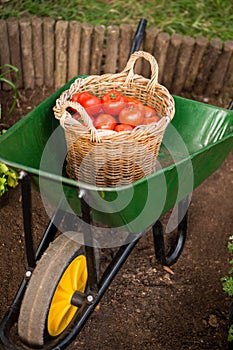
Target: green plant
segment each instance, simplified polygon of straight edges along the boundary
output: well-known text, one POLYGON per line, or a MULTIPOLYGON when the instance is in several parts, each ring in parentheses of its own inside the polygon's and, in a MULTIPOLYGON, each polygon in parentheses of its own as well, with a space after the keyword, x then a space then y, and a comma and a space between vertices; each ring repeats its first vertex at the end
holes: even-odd
MULTIPOLYGON (((6 116, 10 115, 13 111, 16 105, 18 96, 17 83, 17 82, 19 78, 19 69, 16 67, 12 65, 8 64, 3 64, 5 65, 0 66, 0 83, 4 83, 9 85, 12 88, 13 92, 13 101, 9 110, 6 116), (15 83, 10 80, 7 78, 5 77, 9 74, 12 74, 12 72, 15 76, 15 83)), ((1 118, 1 103, 0 105, 0 120, 1 118)))
MULTIPOLYGON (((5 164, 1 162, 0 163, 0 197, 7 191, 8 191, 9 186, 11 188, 15 188, 18 184, 19 175, 18 174, 15 170, 9 167, 5 164)), ((7 131, 6 130, 2 130, 0 134, 0 135, 7 131)))
MULTIPOLYGON (((1 66, 0 67, 0 83, 5 83, 9 85, 12 89, 13 91, 13 101, 9 110, 6 115, 6 116, 10 115, 13 111, 15 107, 17 102, 18 94, 17 86, 16 86, 19 76, 19 71, 16 67, 9 64, 5 64, 1 66), (16 74, 15 75, 16 80, 15 78, 16 83, 14 83, 10 80, 6 78, 7 75, 12 73, 16 74)), ((17 186, 18 182, 18 173, 14 170, 3 163, 0 162, 0 197, 7 191, 9 187, 13 188, 17 186)), ((0 105, 0 120, 1 118, 1 103, 0 105)), ((4 133, 5 129, 0 132, 0 135, 4 133)))
POLYGON ((14 170, 3 163, 0 162, 0 196, 1 196, 7 191, 9 187, 14 188, 18 185, 18 173, 14 170))
MULTIPOLYGON (((224 292, 226 292, 231 298, 233 295, 233 236, 230 236, 229 239, 227 249, 228 247, 228 252, 230 256, 229 264, 232 266, 228 272, 228 274, 221 279, 222 284, 224 292)), ((228 335, 228 341, 231 342, 233 341, 233 323, 230 327, 228 335)))

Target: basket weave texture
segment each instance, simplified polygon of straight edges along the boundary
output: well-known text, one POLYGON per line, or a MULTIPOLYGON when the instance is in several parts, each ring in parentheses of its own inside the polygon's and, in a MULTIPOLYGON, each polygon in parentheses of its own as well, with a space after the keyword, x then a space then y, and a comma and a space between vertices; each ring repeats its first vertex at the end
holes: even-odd
POLYGON ((165 130, 175 113, 174 101, 168 90, 158 82, 158 67, 157 62, 151 54, 143 51, 139 51, 132 54, 129 59, 126 66, 122 72, 114 74, 93 75, 86 78, 77 78, 68 90, 64 91, 54 106, 54 114, 64 129, 68 151, 67 156, 67 172, 69 177, 76 180, 93 184, 96 186, 111 187, 128 184, 151 174, 155 171, 156 164, 156 160, 165 130), (71 101, 72 96, 79 92, 88 91, 99 97, 113 89, 118 91, 128 97, 132 97, 139 100, 145 105, 151 106, 162 116, 159 122, 135 127, 132 131, 126 131, 118 132, 112 131, 96 130, 92 123, 91 119, 85 110, 80 104, 71 101), (145 58, 150 64, 151 68, 151 78, 149 79, 134 73, 136 61, 141 58, 145 58), (67 110, 68 107, 76 109, 80 114, 84 123, 75 120, 67 110))

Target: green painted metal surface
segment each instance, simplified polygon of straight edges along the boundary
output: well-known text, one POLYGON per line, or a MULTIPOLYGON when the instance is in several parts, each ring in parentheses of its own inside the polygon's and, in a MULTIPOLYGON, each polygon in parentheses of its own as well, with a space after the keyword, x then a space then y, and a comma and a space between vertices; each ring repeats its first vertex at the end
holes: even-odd
POLYGON ((115 227, 122 226, 131 232, 139 232, 151 226, 155 221, 200 184, 220 166, 233 148, 233 112, 225 109, 174 96, 176 111, 174 118, 166 131, 158 159, 158 168, 155 173, 130 185, 113 188, 101 188, 67 179, 63 165, 66 153, 66 146, 63 131, 53 114, 53 106, 63 90, 67 89, 74 79, 57 91, 8 130, 5 134, 0 137, 0 160, 18 169, 24 170, 30 173, 37 188, 39 187, 42 196, 55 207, 61 206, 68 211, 74 211, 80 215, 80 200, 78 196, 78 189, 85 189, 92 211, 94 220, 115 227))

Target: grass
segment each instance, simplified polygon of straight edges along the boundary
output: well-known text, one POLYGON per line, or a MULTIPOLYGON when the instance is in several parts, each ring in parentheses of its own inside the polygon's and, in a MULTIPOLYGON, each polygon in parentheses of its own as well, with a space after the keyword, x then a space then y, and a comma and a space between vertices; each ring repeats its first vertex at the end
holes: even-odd
POLYGON ((32 15, 41 16, 49 16, 55 19, 76 20, 82 23, 87 22, 95 25, 102 24, 106 26, 111 25, 119 25, 124 23, 137 24, 141 18, 146 18, 148 23, 146 27, 157 27, 160 31, 165 31, 171 34, 175 32, 184 35, 189 35, 193 37, 204 36, 210 39, 214 38, 218 38, 224 41, 233 39, 233 21, 232 0, 199 0, 195 1, 191 0, 163 0, 159 1, 153 0, 145 0, 141 1, 135 0, 91 0, 87 1, 83 0, 58 0, 54 1, 38 0, 5 0, 0 3, 0 18, 16 17, 20 18, 24 16, 32 15))

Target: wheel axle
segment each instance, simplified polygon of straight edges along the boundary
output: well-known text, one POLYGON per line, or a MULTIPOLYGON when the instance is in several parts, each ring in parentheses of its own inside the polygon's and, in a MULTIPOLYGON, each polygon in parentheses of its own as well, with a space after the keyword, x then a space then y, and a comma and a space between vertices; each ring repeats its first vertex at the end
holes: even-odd
POLYGON ((93 304, 94 300, 95 299, 93 294, 85 294, 78 291, 75 291, 72 296, 71 301, 71 303, 72 305, 77 307, 80 308, 83 304, 85 301, 88 304, 93 304))

